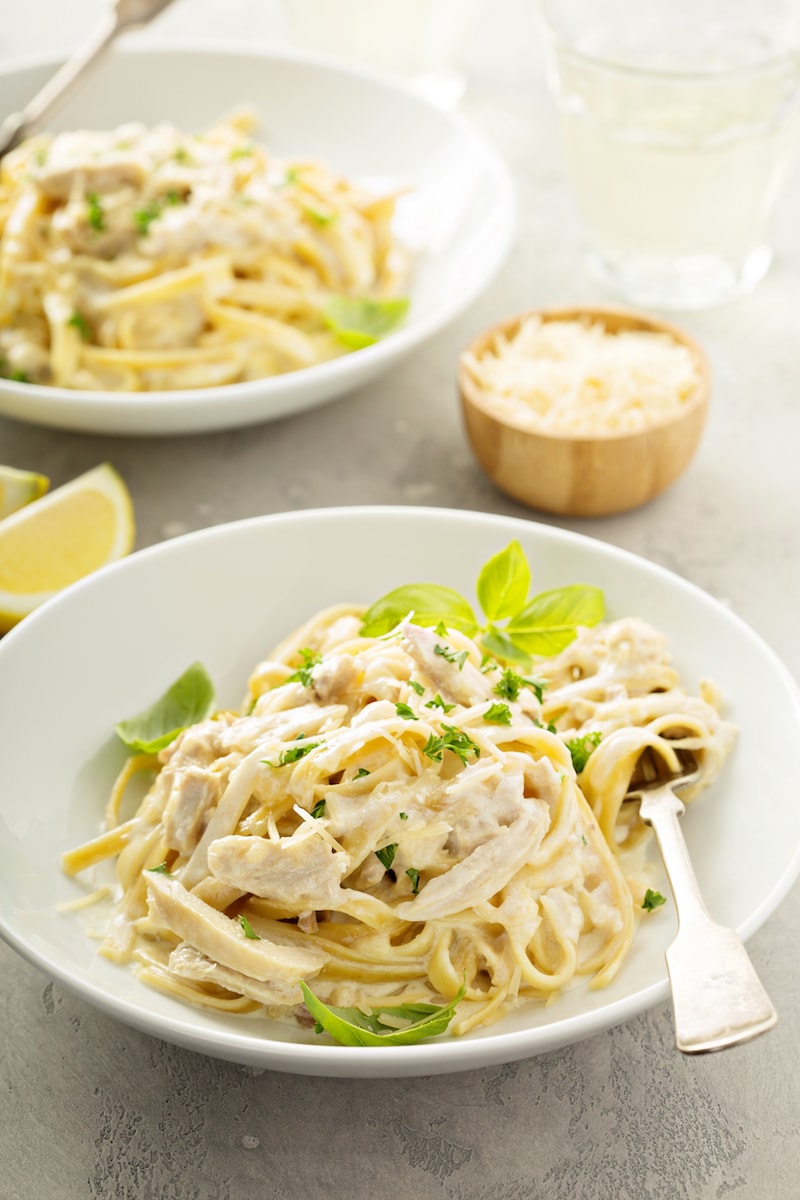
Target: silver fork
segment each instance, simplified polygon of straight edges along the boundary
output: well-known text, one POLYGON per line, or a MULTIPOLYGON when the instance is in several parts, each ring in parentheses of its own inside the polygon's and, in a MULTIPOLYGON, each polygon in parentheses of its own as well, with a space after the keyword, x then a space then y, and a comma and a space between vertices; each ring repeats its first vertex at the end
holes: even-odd
POLYGON ((9 115, 0 126, 0 158, 15 148, 52 110, 77 84, 86 72, 119 34, 132 29, 143 27, 168 7, 174 0, 116 0, 90 38, 65 62, 21 112, 9 115))
POLYGON ((665 954, 671 986, 677 1049, 689 1054, 718 1050, 751 1039, 775 1026, 778 1016, 736 932, 713 921, 705 906, 678 819, 686 808, 675 792, 695 782, 699 774, 696 768, 668 779, 633 786, 625 800, 640 800, 640 817, 653 828, 673 894, 679 921, 678 935, 665 954))

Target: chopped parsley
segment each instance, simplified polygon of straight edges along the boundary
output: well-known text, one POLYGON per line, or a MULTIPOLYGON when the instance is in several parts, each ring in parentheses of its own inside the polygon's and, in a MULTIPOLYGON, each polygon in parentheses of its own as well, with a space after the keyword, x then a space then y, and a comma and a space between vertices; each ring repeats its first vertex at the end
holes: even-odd
POLYGON ((304 203, 302 207, 303 214, 315 224, 321 227, 327 226, 335 222, 339 214, 335 211, 325 211, 304 203))
POLYGON ((391 843, 381 849, 374 852, 376 856, 388 872, 391 869, 397 849, 398 843, 391 843))
POLYGON ((457 706, 454 704, 448 704, 442 699, 441 694, 437 692, 436 696, 430 701, 425 704, 425 708, 431 708, 438 707, 446 714, 457 706))
POLYGON ((360 767, 353 778, 357 780, 358 779, 363 778, 370 775, 370 771, 365 768, 360 767))
POLYGON ((238 922, 243 930, 247 938, 253 940, 261 940, 260 936, 255 932, 247 917, 243 914, 238 915, 238 922))
POLYGON ((166 860, 152 868, 146 868, 151 873, 156 873, 168 876, 171 874, 167 866, 166 860))
POLYGON ((504 703, 493 703, 487 711, 483 715, 483 720, 488 723, 507 725, 511 725, 511 712, 508 706, 504 703))
POLYGON ((175 161, 182 165, 191 165, 193 160, 188 150, 184 146, 180 145, 174 150, 173 157, 175 161))
POLYGON ((417 716, 409 705, 401 702, 395 704, 396 714, 406 720, 418 720, 417 716))
POLYGON ((580 774, 585 768, 589 758, 594 749, 601 741, 602 735, 598 730, 570 740, 566 743, 571 755, 574 769, 576 774, 580 774))
POLYGON ((404 821, 408 820, 408 815, 406 812, 402 811, 399 814, 399 819, 403 820, 404 821))
POLYGON ((436 643, 434 647, 434 654, 443 657, 447 661, 458 665, 459 670, 463 670, 463 667, 468 657, 468 650, 463 650, 458 652, 454 651, 447 646, 436 643))
POLYGON ((77 309, 68 320, 67 324, 77 330, 82 340, 85 342, 91 341, 91 332, 88 324, 85 318, 77 309))
POLYGON ((311 816, 318 819, 324 817, 326 814, 326 800, 322 799, 311 809, 311 816))
POLYGON ((87 221, 90 227, 96 232, 101 232, 106 228, 104 212, 100 196, 93 192, 86 195, 87 213, 87 221))
POLYGON ((137 230, 140 236, 146 236, 149 231, 150 224, 159 218, 162 210, 161 205, 157 199, 153 198, 146 202, 142 208, 135 210, 133 215, 137 230))
POLYGON ((300 682, 306 687, 310 686, 312 679, 312 668, 322 662, 322 656, 316 653, 308 647, 299 650, 299 655, 303 661, 303 665, 293 674, 289 676, 285 682, 288 683, 296 681, 300 682))
POLYGON ((239 146, 232 148, 229 154, 229 159, 232 161, 246 157, 252 156, 254 152, 254 146, 250 143, 246 143, 239 146))
MULTIPOLYGON (((261 762, 273 768, 282 767, 296 762, 304 757, 321 744, 320 742, 309 742, 305 745, 291 747, 281 752, 278 762, 276 763, 270 760, 261 760, 261 762)), ((299 734, 298 741, 306 735, 299 734)))
POLYGON ((558 732, 555 724, 551 721, 546 723, 546 724, 537 719, 533 719, 533 723, 539 728, 545 729, 547 731, 552 734, 556 734, 558 732))
POLYGON ((415 691, 417 695, 423 695, 425 690, 423 685, 417 681, 409 678, 408 682, 410 687, 415 691))
POLYGON ((647 888, 641 907, 646 911, 652 911, 666 903, 666 898, 659 892, 647 888))
POLYGON ((419 876, 420 874, 418 869, 412 867, 407 869, 405 873, 411 881, 412 887, 412 893, 415 897, 419 891, 419 876))
POLYGON ((543 690, 546 685, 544 681, 536 679, 528 679, 521 676, 509 668, 505 668, 500 679, 494 689, 494 694, 511 701, 517 700, 520 690, 524 687, 529 687, 534 693, 540 704, 543 699, 543 690))
POLYGON ((442 728, 444 732, 439 738, 431 733, 422 752, 433 761, 442 762, 443 750, 449 750, 456 754, 465 766, 471 753, 476 759, 480 758, 481 751, 477 744, 465 733, 457 728, 443 723, 442 728))

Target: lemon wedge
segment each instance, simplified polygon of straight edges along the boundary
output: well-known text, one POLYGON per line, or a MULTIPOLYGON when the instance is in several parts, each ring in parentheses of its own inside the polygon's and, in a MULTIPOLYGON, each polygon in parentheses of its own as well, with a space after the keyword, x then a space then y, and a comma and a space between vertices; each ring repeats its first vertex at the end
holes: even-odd
POLYGON ((0 465, 0 520, 40 497, 47 491, 49 484, 48 478, 38 473, 18 469, 8 466, 0 465))
POLYGON ((125 483, 109 464, 103 464, 58 488, 44 498, 22 508, 0 522, 0 631, 6 631, 55 593, 99 568, 127 554, 133 546, 135 530, 132 502, 125 483))

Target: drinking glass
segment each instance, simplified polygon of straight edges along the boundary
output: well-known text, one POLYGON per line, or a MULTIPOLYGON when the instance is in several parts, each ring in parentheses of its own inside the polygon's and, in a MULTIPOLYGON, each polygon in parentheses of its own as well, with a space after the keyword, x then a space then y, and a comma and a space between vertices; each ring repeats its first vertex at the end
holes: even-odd
POLYGON ((750 290, 765 276, 772 259, 769 224, 800 141, 800 5, 794 0, 556 0, 539 0, 539 14, 546 41, 549 83, 560 111, 567 168, 588 243, 590 266, 606 285, 632 302, 673 309, 697 309, 717 304, 750 290))

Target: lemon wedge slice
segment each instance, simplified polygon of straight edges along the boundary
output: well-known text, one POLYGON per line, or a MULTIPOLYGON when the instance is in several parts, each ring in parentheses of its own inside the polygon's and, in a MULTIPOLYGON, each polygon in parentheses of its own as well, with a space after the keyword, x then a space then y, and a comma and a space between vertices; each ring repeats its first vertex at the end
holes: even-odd
POLYGON ((133 546, 135 530, 132 502, 125 483, 109 464, 103 464, 69 482, 35 503, 27 505, 0 522, 0 631, 6 631, 52 595, 95 570, 127 554, 133 546))
POLYGON ((47 477, 37 473, 18 469, 8 466, 0 465, 0 520, 42 496, 48 490, 49 484, 47 477))

